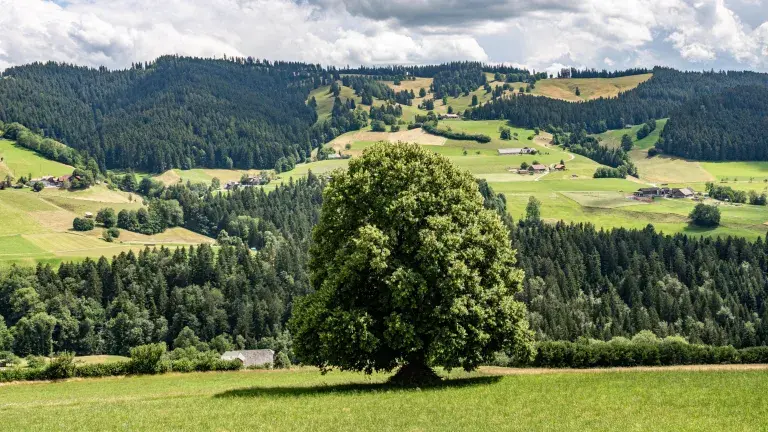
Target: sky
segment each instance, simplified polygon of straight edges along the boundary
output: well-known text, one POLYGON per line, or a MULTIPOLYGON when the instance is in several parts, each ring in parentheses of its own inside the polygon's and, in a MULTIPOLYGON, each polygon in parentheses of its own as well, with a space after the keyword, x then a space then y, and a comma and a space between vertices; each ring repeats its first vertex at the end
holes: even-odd
POLYGON ((49 60, 116 69, 128 67, 133 62, 152 60, 167 53, 202 57, 249 56, 262 59, 302 61, 327 65, 430 64, 456 60, 476 60, 491 63, 503 63, 552 72, 564 66, 613 70, 661 65, 690 70, 728 69, 768 71, 768 0, 322 0, 0 0, 0 70, 16 65, 49 60))

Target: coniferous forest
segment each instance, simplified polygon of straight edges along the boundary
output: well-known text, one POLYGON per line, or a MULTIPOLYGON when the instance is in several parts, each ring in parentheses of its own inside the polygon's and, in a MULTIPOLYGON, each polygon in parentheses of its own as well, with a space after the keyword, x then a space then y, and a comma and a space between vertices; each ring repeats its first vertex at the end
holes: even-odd
MULTIPOLYGON (((219 336, 242 346, 253 347, 266 337, 284 337, 285 325, 291 314, 293 299, 312 290, 306 270, 311 229, 318 220, 324 182, 313 175, 267 194, 257 189, 246 189, 229 194, 211 194, 206 188, 178 185, 161 192, 158 199, 177 199, 184 210, 185 226, 195 231, 218 237, 221 248, 216 254, 209 245, 177 250, 157 249, 76 263, 66 263, 56 269, 40 264, 36 269, 14 268, 0 275, 0 336, 13 326, 15 337, 10 348, 20 355, 68 350, 81 354, 100 353, 125 354, 130 347, 161 340, 171 345, 186 326, 205 343, 219 336)), ((514 224, 507 214, 503 195, 496 195, 486 183, 480 183, 487 207, 500 211, 509 228, 519 263, 526 276, 520 299, 528 305, 530 325, 540 340, 574 340, 585 337, 607 340, 649 330, 661 336, 681 335, 696 343, 744 347, 768 344, 768 247, 762 239, 752 242, 742 238, 713 239, 661 235, 653 229, 601 231, 590 225, 544 224, 534 217, 514 224)))
POLYGON ((159 173, 170 168, 191 168, 196 166, 226 168, 272 168, 279 159, 291 157, 297 161, 304 160, 311 150, 311 128, 317 119, 315 111, 305 103, 309 90, 330 81, 324 69, 311 64, 260 61, 251 59, 210 60, 165 56, 152 63, 136 64, 128 70, 112 71, 52 63, 39 63, 10 68, 3 72, 0 82, 0 121, 16 122, 94 157, 102 168, 128 168, 159 173))
POLYGON ((695 99, 674 112, 663 131, 657 147, 666 153, 693 159, 716 161, 737 160, 768 161, 768 88, 760 86, 739 86, 714 95, 695 99))
POLYGON ((651 119, 659 119, 668 117, 687 102, 697 98, 709 98, 727 89, 743 85, 768 87, 768 74, 751 72, 684 72, 657 66, 653 71, 653 77, 636 88, 622 93, 617 98, 601 99, 575 103, 521 94, 493 100, 466 113, 465 117, 476 120, 505 119, 515 126, 531 128, 538 127, 550 130, 560 129, 571 132, 583 129, 590 133, 600 133, 610 129, 620 129, 627 125, 641 124, 651 119))

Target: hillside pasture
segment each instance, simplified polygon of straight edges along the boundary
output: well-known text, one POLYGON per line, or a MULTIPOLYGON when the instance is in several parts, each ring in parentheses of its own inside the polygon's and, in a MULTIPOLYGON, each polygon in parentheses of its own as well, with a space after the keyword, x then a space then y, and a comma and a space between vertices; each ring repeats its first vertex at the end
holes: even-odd
MULTIPOLYGON (((325 85, 311 91, 309 96, 308 101, 314 96, 317 103, 316 111, 318 115, 318 122, 328 119, 331 115, 335 98, 330 91, 330 85, 325 85)), ((347 99, 353 99, 357 105, 361 105, 361 98, 355 94, 352 88, 341 85, 341 81, 337 81, 341 87, 341 90, 339 96, 344 102, 347 99)))
POLYGON ((25 148, 9 140, 0 138, 0 158, 2 158, 2 162, 0 162, 0 175, 4 179, 8 174, 17 179, 23 176, 41 177, 45 175, 60 176, 67 174, 71 174, 74 169, 72 166, 49 160, 42 157, 33 151, 25 148))
POLYGON ((584 78, 562 79, 546 79, 537 81, 534 88, 531 93, 536 95, 573 102, 577 102, 591 100, 599 98, 611 98, 616 97, 622 92, 630 90, 651 78, 653 74, 643 74, 630 76, 614 78, 584 78), (581 96, 576 96, 575 91, 578 86, 581 96))
POLYGON ((4 429, 17 431, 62 429, 85 431, 120 430, 162 431, 169 430, 351 431, 560 430, 626 430, 641 431, 762 430, 768 410, 768 377, 765 371, 722 367, 689 369, 610 370, 581 373, 565 370, 544 371, 489 368, 487 373, 452 372, 440 387, 419 389, 397 389, 382 385, 388 376, 335 372, 323 375, 314 369, 177 374, 73 380, 45 383, 0 385, 0 403, 4 429))
POLYGON ((143 206, 139 196, 108 189, 104 186, 95 186, 83 191, 72 191, 50 188, 37 193, 27 189, 7 189, 0 192, 0 242, 0 267, 14 264, 57 263, 64 260, 110 256, 131 250, 137 251, 148 245, 162 245, 173 246, 206 243, 214 243, 212 239, 194 233, 182 228, 172 228, 161 234, 150 236, 122 231, 119 239, 110 244, 101 238, 102 231, 100 227, 88 232, 76 232, 72 230, 72 221, 88 212, 96 214, 100 208, 110 207, 116 210, 129 209, 135 210, 143 206))

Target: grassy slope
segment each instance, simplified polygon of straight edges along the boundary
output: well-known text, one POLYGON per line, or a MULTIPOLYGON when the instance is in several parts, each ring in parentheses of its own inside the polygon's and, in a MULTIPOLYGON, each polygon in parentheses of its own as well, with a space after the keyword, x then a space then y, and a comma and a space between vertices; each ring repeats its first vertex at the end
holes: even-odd
POLYGON ((641 83, 651 78, 653 74, 645 74, 615 78, 588 78, 566 79, 548 79, 537 81, 532 94, 575 102, 596 99, 602 97, 608 98, 617 96, 621 92, 630 90, 636 87, 641 83), (575 96, 575 90, 577 86, 580 91, 580 96, 575 96))
POLYGON ((125 193, 110 190, 102 186, 96 186, 87 190, 74 192, 50 188, 36 194, 27 188, 18 190, 8 189, 0 192, 0 241, 0 267, 12 264, 32 264, 43 262, 54 264, 66 260, 115 255, 125 251, 142 249, 146 244, 164 244, 169 246, 210 242, 212 240, 181 228, 175 228, 154 236, 124 232, 116 243, 107 243, 100 238, 102 229, 98 228, 85 234, 71 231, 72 219, 87 212, 96 213, 100 208, 111 207, 118 211, 122 209, 139 209, 143 204, 125 193))
POLYGON ((36 430, 158 430, 362 431, 551 430, 634 430, 639 431, 762 430, 768 410, 768 375, 763 371, 716 371, 702 372, 680 371, 530 374, 498 378, 453 373, 453 380, 439 389, 394 390, 378 386, 387 376, 333 372, 324 376, 313 370, 286 372, 235 372, 92 379, 33 384, 15 384, 0 386, 0 404, 4 429, 17 431, 36 430))
POLYGON ((0 139, 0 156, 3 160, 0 164, 0 175, 4 179, 9 174, 18 179, 22 176, 40 177, 46 175, 59 176, 72 173, 73 167, 41 157, 37 153, 15 144, 15 142, 4 139, 0 139))

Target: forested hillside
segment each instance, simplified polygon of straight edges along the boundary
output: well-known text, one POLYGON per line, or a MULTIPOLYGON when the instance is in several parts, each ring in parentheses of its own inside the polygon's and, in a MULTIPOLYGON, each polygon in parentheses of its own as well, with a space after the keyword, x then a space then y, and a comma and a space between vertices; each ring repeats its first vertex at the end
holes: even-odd
POLYGON ((657 66, 653 71, 653 77, 632 90, 622 93, 616 98, 595 100, 575 103, 521 94, 494 100, 467 112, 464 117, 476 120, 508 119, 513 125, 523 127, 560 128, 567 131, 577 131, 583 129, 590 133, 600 133, 610 129, 620 129, 629 124, 639 124, 651 119, 665 118, 692 99, 712 97, 726 89, 744 85, 768 87, 768 74, 749 72, 683 72, 657 66))
POLYGON ((190 168, 196 166, 227 168, 272 168, 281 157, 304 160, 311 150, 312 127, 318 115, 304 103, 310 89, 327 81, 326 73, 318 66, 299 63, 264 62, 251 59, 210 60, 165 56, 150 64, 138 64, 129 70, 112 71, 52 63, 28 65, 6 69, 0 80, 0 121, 19 123, 94 156, 102 168, 128 168, 157 172, 172 168, 190 168))
MULTIPOLYGON (((165 249, 123 254, 112 259, 63 264, 58 270, 40 264, 36 269, 14 268, 0 275, 0 343, 6 328, 14 327, 13 350, 20 354, 67 350, 81 354, 102 353, 126 354, 128 347, 160 340, 171 344, 185 326, 204 342, 220 336, 250 348, 266 337, 283 337, 284 325, 290 317, 293 299, 312 290, 306 270, 310 229, 318 220, 324 183, 313 175, 304 180, 283 186, 268 195, 256 189, 213 195, 204 188, 176 186, 158 193, 162 199, 177 199, 184 209, 186 227, 218 237, 223 247, 217 254, 208 246, 172 251, 165 249)), ((598 231, 591 225, 543 224, 534 216, 514 225, 506 212, 505 199, 481 181, 479 185, 487 206, 503 214, 526 276, 520 299, 528 305, 530 323, 539 340, 574 340, 580 337, 606 339, 651 330, 660 336, 681 335, 693 342, 741 347, 768 344, 768 248, 762 238, 755 242, 734 238, 715 240, 657 234, 653 229, 598 231)))
POLYGON ((737 160, 768 161, 768 88, 759 86, 739 86, 714 95, 694 99, 674 112, 661 134, 662 138, 657 145, 666 153, 693 159, 714 161, 737 160))

